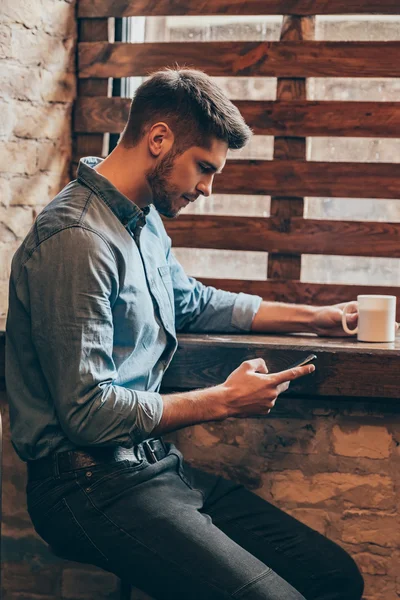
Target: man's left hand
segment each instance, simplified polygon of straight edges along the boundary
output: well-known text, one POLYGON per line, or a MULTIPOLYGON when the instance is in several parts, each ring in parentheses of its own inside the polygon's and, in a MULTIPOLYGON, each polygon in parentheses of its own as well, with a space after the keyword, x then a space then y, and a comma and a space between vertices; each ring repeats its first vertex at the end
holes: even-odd
POLYGON ((353 329, 357 327, 358 319, 358 305, 356 301, 347 304, 346 302, 334 305, 321 307, 316 309, 311 325, 312 326, 312 330, 320 336, 341 337, 351 337, 343 330, 342 323, 343 307, 348 304, 347 311, 347 324, 350 329, 353 329))

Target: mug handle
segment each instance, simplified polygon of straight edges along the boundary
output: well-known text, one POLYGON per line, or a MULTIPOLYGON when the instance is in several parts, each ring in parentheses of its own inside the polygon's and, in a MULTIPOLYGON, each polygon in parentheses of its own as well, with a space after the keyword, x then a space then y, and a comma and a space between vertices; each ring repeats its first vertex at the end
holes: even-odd
POLYGON ((345 305, 342 310, 343 310, 342 315, 342 324, 344 331, 348 334, 356 334, 358 331, 358 326, 357 326, 353 329, 352 330, 348 328, 346 319, 347 311, 348 306, 354 302, 355 301, 351 301, 346 304, 345 305))

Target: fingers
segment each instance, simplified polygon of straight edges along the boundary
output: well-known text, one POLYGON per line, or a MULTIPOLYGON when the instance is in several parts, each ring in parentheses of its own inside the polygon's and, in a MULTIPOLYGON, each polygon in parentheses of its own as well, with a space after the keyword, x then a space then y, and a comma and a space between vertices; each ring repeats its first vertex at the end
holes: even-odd
POLYGON ((355 322, 358 318, 358 312, 354 313, 346 313, 346 321, 351 323, 355 322))
POLYGON ((350 302, 345 302, 337 304, 336 306, 342 310, 347 304, 347 307, 346 312, 349 313, 349 314, 358 312, 358 302, 356 301, 352 301, 350 302))
POLYGON ((278 386, 286 382, 292 381, 300 377, 310 374, 315 371, 315 365, 311 364, 285 370, 270 376, 274 378, 276 386, 278 386))
POLYGON ((285 381, 277 386, 277 391, 278 395, 279 395, 284 392, 288 390, 290 383, 289 381, 285 381))
POLYGON ((256 358, 254 359, 250 359, 246 361, 245 360, 242 364, 247 370, 255 372, 264 374, 268 374, 269 373, 268 368, 266 364, 264 359, 260 358, 256 358))

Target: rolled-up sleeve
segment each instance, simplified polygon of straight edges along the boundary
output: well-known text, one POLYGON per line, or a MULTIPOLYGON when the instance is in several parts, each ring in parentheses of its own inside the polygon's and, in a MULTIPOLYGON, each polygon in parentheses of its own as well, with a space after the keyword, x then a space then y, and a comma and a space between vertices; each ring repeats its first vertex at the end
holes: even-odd
POLYGON ((73 443, 81 446, 102 445, 121 445, 129 447, 148 437, 161 418, 163 404, 160 394, 153 392, 137 391, 116 385, 117 371, 113 358, 113 341, 114 333, 112 307, 118 296, 119 286, 118 267, 116 258, 111 247, 99 234, 81 227, 71 227, 55 234, 40 244, 24 266, 31 314, 32 336, 42 374, 45 379, 58 419, 65 434, 73 443))
POLYGON ((168 259, 174 291, 175 311, 175 324, 178 332, 212 332, 237 333, 250 331, 252 323, 262 301, 262 297, 243 293, 234 293, 218 289, 211 286, 206 286, 192 277, 188 276, 174 255, 170 248, 168 254, 168 259))

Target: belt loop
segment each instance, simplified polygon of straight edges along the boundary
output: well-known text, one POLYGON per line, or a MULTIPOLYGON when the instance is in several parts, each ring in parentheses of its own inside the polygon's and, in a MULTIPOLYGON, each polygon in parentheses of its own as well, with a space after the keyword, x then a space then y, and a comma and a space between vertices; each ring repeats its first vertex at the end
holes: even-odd
POLYGON ((163 438, 161 437, 158 438, 161 443, 161 445, 166 455, 168 454, 168 449, 165 443, 163 438))
POLYGON ((142 442, 142 446, 144 451, 144 453, 147 459, 150 464, 153 464, 158 461, 155 453, 151 445, 149 440, 146 440, 142 442))

